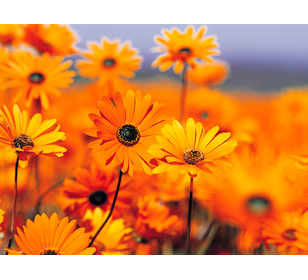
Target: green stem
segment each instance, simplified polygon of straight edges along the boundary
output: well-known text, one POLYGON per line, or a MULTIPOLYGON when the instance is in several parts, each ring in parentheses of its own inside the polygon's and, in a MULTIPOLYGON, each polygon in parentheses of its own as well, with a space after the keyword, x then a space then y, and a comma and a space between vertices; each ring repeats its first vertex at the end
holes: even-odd
POLYGON ((192 211, 193 195, 193 178, 191 178, 190 183, 190 193, 189 204, 188 217, 187 232, 186 241, 186 245, 185 254, 188 255, 189 255, 189 248, 190 240, 191 222, 192 211))
POLYGON ((184 67, 182 73, 182 83, 181 94, 180 107, 180 111, 179 122, 181 123, 183 119, 185 108, 185 103, 187 92, 187 83, 185 75, 186 75, 187 64, 185 62, 184 67))

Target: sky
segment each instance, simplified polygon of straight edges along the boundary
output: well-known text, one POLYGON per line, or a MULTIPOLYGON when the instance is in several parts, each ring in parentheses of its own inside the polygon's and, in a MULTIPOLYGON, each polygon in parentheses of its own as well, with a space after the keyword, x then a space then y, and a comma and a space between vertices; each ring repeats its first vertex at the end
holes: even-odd
MULTIPOLYGON (((294 24, 207 24, 207 29, 206 36, 215 36, 218 43, 221 54, 215 57, 215 59, 225 61, 229 64, 231 70, 229 78, 221 87, 228 90, 239 90, 272 91, 278 91, 290 86, 305 86, 308 82, 308 77, 306 74, 308 70, 308 25, 294 24)), ((161 31, 165 29, 169 30, 176 27, 182 32, 189 25, 185 24, 76 24, 72 24, 71 27, 78 35, 79 41, 76 46, 83 50, 87 50, 87 42, 92 41, 99 42, 101 38, 106 37, 110 40, 130 41, 132 47, 137 48, 140 54, 144 59, 142 66, 143 73, 152 74, 158 73, 158 69, 152 69, 150 65, 157 55, 150 50, 157 45, 153 38, 157 35, 162 35, 161 31)), ((198 24, 193 24, 197 31, 202 25, 198 24)), ((168 70, 166 75, 173 75, 172 70, 168 70)), ((137 73, 137 77, 141 75, 137 73)))

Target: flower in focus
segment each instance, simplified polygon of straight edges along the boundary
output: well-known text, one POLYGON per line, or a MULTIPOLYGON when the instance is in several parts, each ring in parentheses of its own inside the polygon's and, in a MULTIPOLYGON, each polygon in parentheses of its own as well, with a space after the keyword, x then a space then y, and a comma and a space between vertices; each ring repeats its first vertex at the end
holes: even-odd
POLYGON ((46 25, 42 24, 29 24, 24 26, 24 32, 25 34, 23 38, 24 42, 34 47, 41 53, 48 53, 51 55, 70 55, 76 53, 76 49, 74 48, 73 44, 77 42, 77 39, 73 31, 66 25, 50 24, 46 25))
POLYGON ((216 61, 212 63, 206 63, 198 64, 197 63, 195 68, 189 68, 187 72, 187 80, 198 85, 208 87, 220 84, 224 82, 227 77, 228 72, 229 68, 226 63, 216 61))
POLYGON ((161 116, 163 105, 156 102, 151 105, 151 95, 147 94, 142 100, 141 91, 137 90, 135 94, 132 90, 128 90, 124 98, 119 92, 115 93, 114 105, 108 97, 104 96, 101 101, 98 101, 99 110, 92 109, 93 113, 89 114, 90 119, 93 121, 98 130, 88 130, 84 132, 93 137, 98 137, 99 139, 89 143, 88 147, 94 150, 92 152, 100 152, 102 163, 107 165, 114 161, 120 165, 122 172, 127 172, 132 177, 134 170, 144 170, 146 173, 151 174, 150 164, 151 156, 147 151, 148 147, 155 141, 155 135, 160 129, 164 122, 161 116))
POLYGON ((28 155, 37 155, 42 154, 48 156, 52 156, 61 157, 66 150, 64 147, 56 145, 64 140, 65 140, 65 132, 59 132, 60 125, 55 125, 56 119, 42 121, 42 117, 41 114, 35 114, 30 120, 28 112, 24 110, 22 113, 17 104, 13 105, 13 119, 5 104, 4 107, 4 112, 0 109, 0 146, 5 146, 10 147, 10 151, 15 152, 19 155, 19 165, 24 168, 28 163, 28 155))
MULTIPOLYGON (((100 232, 95 240, 93 246, 96 247, 96 254, 100 255, 116 255, 127 254, 131 253, 130 242, 132 239, 132 228, 127 227, 123 218, 115 219, 113 218, 108 220, 108 221, 104 227, 100 232)), ((102 221, 106 220, 109 213, 109 211, 104 212, 99 208, 95 208, 94 211, 88 210, 84 217, 84 222, 90 222, 92 228, 89 233, 94 236, 98 229, 100 228, 102 221)))
POLYGON ((157 136, 158 144, 152 145, 148 151, 160 160, 159 162, 159 166, 153 169, 152 173, 155 174, 168 171, 179 171, 181 174, 188 173, 190 177, 195 178, 200 172, 212 173, 210 166, 216 163, 226 162, 226 158, 223 157, 232 152, 237 145, 237 141, 226 141, 232 134, 229 132, 221 133, 215 136, 219 130, 219 126, 215 126, 206 133, 201 123, 197 122, 196 124, 192 118, 188 118, 186 125, 186 132, 178 121, 174 120, 172 125, 166 124, 162 130, 164 136, 157 136))
MULTIPOLYGON (((118 181, 118 172, 108 170, 100 170, 96 164, 92 164, 90 169, 85 169, 77 168, 74 174, 76 181, 66 178, 64 182, 64 193, 70 199, 70 204, 65 210, 67 215, 72 216, 77 216, 83 217, 88 209, 93 211, 97 208, 101 208, 105 212, 111 208, 118 181)), ((115 217, 120 217, 123 212, 131 209, 131 200, 133 196, 133 192, 129 187, 129 181, 124 175, 121 185, 115 208, 113 213, 115 217)))
POLYGON ((278 252, 284 252, 284 250, 287 254, 291 254, 308 253, 308 212, 303 213, 303 209, 298 209, 297 211, 282 213, 279 221, 275 221, 266 225, 263 230, 262 234, 266 241, 266 242, 271 243, 276 245, 278 252))
POLYGON ((195 35, 193 26, 188 26, 184 33, 180 32, 175 28, 170 31, 164 30, 162 31, 166 38, 155 37, 156 42, 162 46, 156 48, 155 51, 160 52, 166 52, 156 58, 156 60, 152 63, 152 67, 158 67, 159 65, 159 70, 163 72, 170 68, 174 63, 174 72, 179 74, 183 70, 185 63, 186 63, 194 69, 197 63, 195 59, 200 59, 208 62, 212 62, 211 55, 216 55, 220 53, 217 49, 218 45, 215 41, 215 36, 203 38, 206 28, 205 26, 201 27, 195 35))
POLYGON ((76 220, 69 221, 68 217, 66 217, 60 221, 56 213, 51 215, 50 220, 44 212, 42 215, 36 215, 34 221, 27 220, 26 226, 23 226, 23 231, 17 227, 17 234, 14 235, 15 240, 21 251, 21 252, 11 249, 6 249, 9 255, 93 255, 96 250, 94 247, 87 248, 90 242, 90 234, 85 232, 85 228, 79 228, 75 230, 76 226, 76 220))
POLYGON ((21 42, 21 39, 23 35, 23 28, 21 24, 0 24, 0 45, 4 46, 9 45, 17 46, 16 45, 21 42))
POLYGON ((42 55, 41 57, 37 56, 33 56, 30 52, 16 52, 10 61, 0 67, 0 76, 1 76, 10 80, 2 85, 3 88, 16 88, 16 95, 13 101, 14 103, 18 102, 21 98, 25 98, 25 104, 28 109, 34 100, 38 100, 44 109, 49 109, 49 104, 48 95, 57 96, 61 96, 61 92, 57 88, 67 88, 73 81, 72 77, 76 75, 74 71, 66 71, 71 66, 72 62, 68 61, 61 63, 62 59, 61 57, 50 57, 47 53, 42 55))
POLYGON ((79 60, 76 64, 81 74, 87 77, 94 78, 99 77, 98 83, 102 85, 109 83, 114 80, 117 80, 120 76, 128 78, 132 78, 135 74, 134 72, 140 69, 140 63, 142 62, 142 58, 139 56, 137 56, 137 50, 130 47, 129 41, 123 44, 125 45, 121 46, 119 41, 110 42, 106 39, 103 39, 101 45, 94 43, 89 44, 90 52, 84 52, 83 55, 88 60, 79 60))

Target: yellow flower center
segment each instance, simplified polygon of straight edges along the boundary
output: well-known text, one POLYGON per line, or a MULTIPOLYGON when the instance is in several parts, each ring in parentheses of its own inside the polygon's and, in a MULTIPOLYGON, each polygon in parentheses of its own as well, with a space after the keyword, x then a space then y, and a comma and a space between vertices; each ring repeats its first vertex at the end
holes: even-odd
POLYGON ((284 231, 282 235, 283 237, 289 241, 293 241, 297 240, 297 238, 294 234, 295 231, 296 233, 296 230, 294 229, 288 229, 284 231))
POLYGON ((139 129, 135 126, 131 124, 127 124, 118 128, 116 135, 120 143, 126 146, 133 146, 139 142, 140 137, 140 133, 139 129))
POLYGON ((203 152, 197 149, 190 149, 186 151, 183 157, 184 161, 188 164, 195 165, 204 159, 204 155, 203 152))
POLYGON ((42 74, 38 72, 37 72, 30 74, 28 78, 30 82, 37 84, 41 84, 45 79, 45 76, 42 74))
POLYGON ((106 202, 107 200, 107 195, 104 191, 100 190, 96 191, 89 195, 89 200, 92 205, 96 206, 100 206, 106 202))
POLYGON ((113 59, 111 58, 107 58, 109 59, 105 59, 103 62, 103 65, 108 68, 109 68, 113 67, 116 63, 117 62, 113 59))
POLYGON ((51 249, 47 250, 47 248, 45 251, 40 254, 41 255, 61 255, 59 253, 54 250, 49 250, 51 249))
POLYGON ((249 211, 253 214, 258 215, 262 215, 266 213, 270 208, 270 202, 266 199, 262 197, 252 197, 247 201, 246 205, 249 211))
POLYGON ((30 146, 34 147, 34 144, 32 140, 29 136, 24 134, 21 134, 15 138, 14 141, 15 148, 21 148, 21 149, 26 146, 30 146))

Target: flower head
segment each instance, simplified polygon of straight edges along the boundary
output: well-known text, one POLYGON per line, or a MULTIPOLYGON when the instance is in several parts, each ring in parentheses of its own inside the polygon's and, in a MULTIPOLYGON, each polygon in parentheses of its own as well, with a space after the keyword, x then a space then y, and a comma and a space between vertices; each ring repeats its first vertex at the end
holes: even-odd
MULTIPOLYGON (((100 170, 96 164, 92 164, 90 169, 85 169, 77 168, 74 174, 76 181, 67 178, 64 182, 64 192, 70 201, 70 205, 67 207, 66 212, 69 216, 75 216, 74 214, 78 213, 80 217, 83 217, 88 209, 93 211, 97 208, 101 208, 104 212, 110 209, 116 189, 118 180, 118 172, 112 171, 107 172, 106 170, 102 169, 100 170)), ((115 217, 120 217, 123 212, 131 209, 131 200, 133 196, 133 192, 129 187, 129 182, 128 178, 124 177, 121 186, 114 212, 115 217)))
POLYGON ((0 146, 9 146, 11 151, 16 152, 19 156, 19 165, 22 167, 26 167, 28 162, 28 155, 37 155, 41 154, 49 156, 54 156, 61 157, 66 150, 65 148, 57 145, 61 141, 65 140, 65 132, 59 132, 60 125, 55 125, 56 119, 42 121, 42 117, 41 114, 35 114, 30 120, 28 112, 24 110, 22 113, 17 104, 13 105, 13 119, 5 104, 4 107, 4 111, 0 110, 0 146))
POLYGON ((21 42, 21 39, 23 35, 23 28, 21 24, 0 24, 0 45, 4 46, 9 45, 17 46, 16 45, 21 42))
POLYGON ((232 135, 229 132, 221 133, 215 137, 220 127, 215 126, 206 133, 201 123, 197 123, 191 118, 187 120, 186 127, 186 132, 178 121, 174 120, 172 125, 166 124, 162 130, 163 136, 157 136, 158 144, 152 145, 148 151, 160 160, 160 165, 153 169, 152 173, 155 174, 167 171, 173 171, 178 170, 182 174, 187 173, 193 178, 197 176, 202 171, 211 173, 210 166, 221 161, 225 160, 223 157, 233 151, 237 145, 237 141, 226 141, 232 135))
POLYGON ((42 215, 36 215, 34 222, 28 219, 25 227, 23 225, 23 231, 17 227, 17 234, 14 235, 16 242, 22 252, 11 249, 6 249, 10 255, 93 255, 96 250, 94 247, 87 248, 90 241, 90 234, 85 232, 85 228, 79 228, 75 230, 76 226, 76 220, 69 221, 68 217, 66 217, 60 221, 56 213, 51 215, 50 220, 44 212, 42 215))
POLYGON ((0 67, 0 76, 8 79, 9 81, 3 84, 1 88, 16 88, 17 93, 13 102, 17 102, 22 98, 24 98, 26 107, 29 108, 34 100, 39 100, 44 109, 49 109, 49 104, 48 95, 57 96, 62 96, 58 88, 67 88, 73 81, 72 77, 76 75, 74 71, 66 71, 71 66, 72 62, 68 61, 61 63, 62 59, 61 57, 50 57, 47 53, 42 55, 41 57, 37 56, 33 56, 30 52, 16 52, 10 61, 0 67))
POLYGON ((212 62, 211 55, 216 55, 220 53, 217 49, 218 45, 215 41, 215 36, 203 38, 206 29, 203 25, 195 35, 193 26, 188 26, 184 33, 179 32, 177 29, 172 29, 171 31, 163 30, 163 34, 165 35, 165 39, 157 36, 155 39, 157 43, 162 45, 156 49, 156 51, 165 53, 157 57, 155 61, 152 63, 152 67, 159 67, 159 71, 165 71, 171 67, 174 63, 174 72, 179 73, 183 70, 185 62, 186 63, 193 68, 197 65, 196 59, 200 59, 208 62, 212 62))
POLYGON ((24 26, 24 32, 25 34, 23 38, 24 42, 34 47, 41 53, 48 53, 51 55, 70 55, 76 53, 76 49, 74 48, 73 44, 77 42, 77 39, 73 31, 66 25, 50 24, 46 25, 42 24, 29 24, 24 26))
POLYGON ((120 165, 122 172, 128 172, 129 175, 133 175, 134 169, 139 170, 144 170, 146 173, 151 174, 150 164, 151 156, 147 151, 148 147, 155 141, 155 135, 160 129, 164 122, 161 116, 163 105, 156 102, 151 105, 151 96, 149 93, 142 99, 140 91, 138 89, 135 94, 132 90, 128 90, 124 98, 119 92, 115 93, 114 105, 108 97, 104 96, 101 101, 98 101, 99 110, 93 108, 93 113, 89 114, 90 119, 93 121, 98 130, 89 130, 84 133, 94 137, 100 138, 90 143, 89 147, 93 149, 93 152, 101 152, 102 162, 107 165, 114 161, 120 165))
POLYGON ((142 58, 139 56, 137 56, 138 53, 136 49, 131 48, 129 42, 123 43, 125 44, 121 46, 119 41, 110 42, 106 39, 103 39, 101 45, 94 43, 89 44, 90 52, 84 52, 83 55, 88 60, 78 60, 77 65, 81 74, 88 77, 93 78, 99 77, 98 83, 102 85, 106 84, 112 80, 117 79, 121 76, 128 78, 134 77, 134 72, 140 69, 140 63, 142 62, 142 58))

